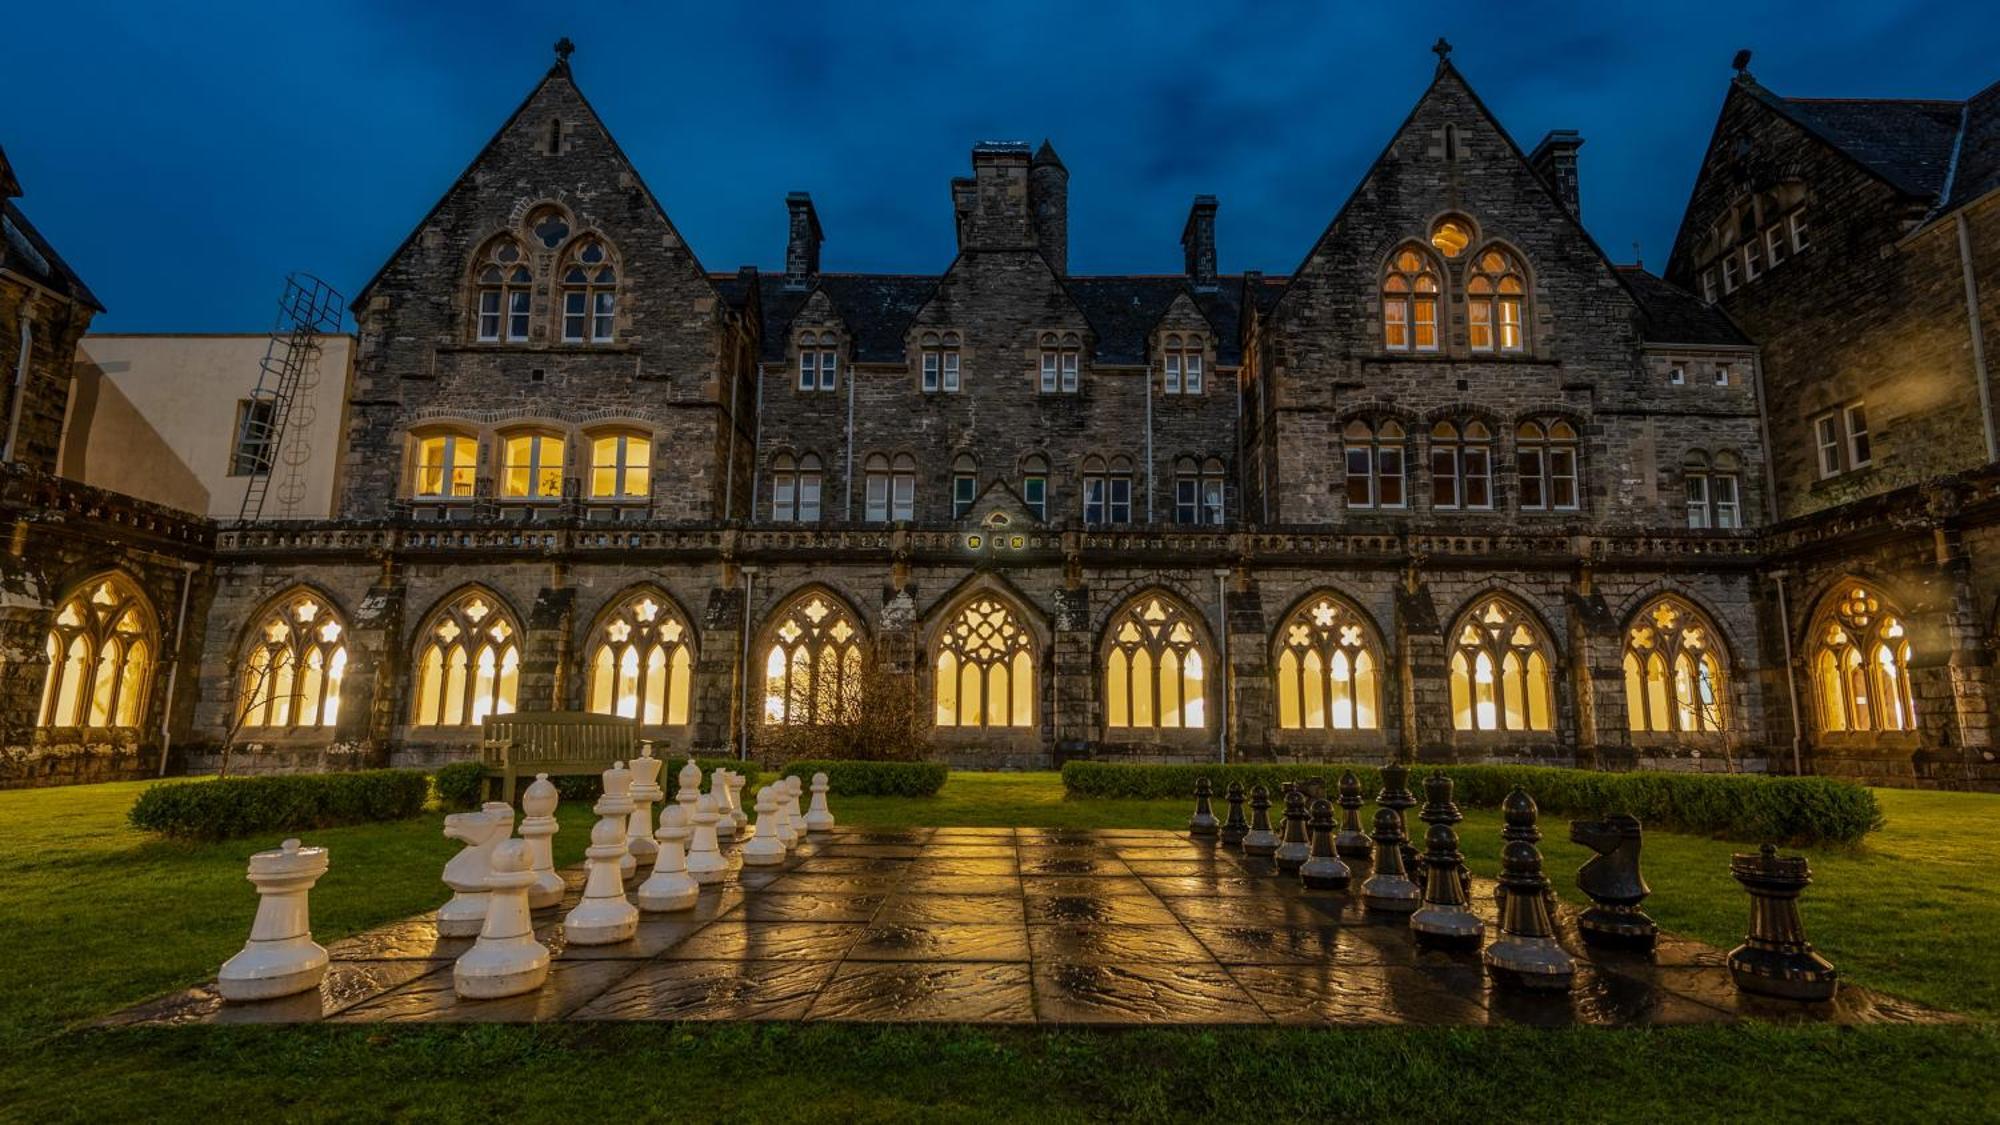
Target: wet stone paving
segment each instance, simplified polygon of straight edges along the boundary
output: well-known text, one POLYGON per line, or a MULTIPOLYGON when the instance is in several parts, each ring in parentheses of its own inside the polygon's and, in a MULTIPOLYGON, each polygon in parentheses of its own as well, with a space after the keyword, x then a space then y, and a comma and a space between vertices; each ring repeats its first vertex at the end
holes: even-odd
MULTIPOLYGON (((635 939, 611 946, 566 946, 561 921, 581 893, 582 868, 567 870, 570 894, 560 907, 536 912, 537 936, 554 954, 548 983, 533 994, 500 1000, 462 1001, 453 994, 451 964, 474 940, 439 938, 429 915, 398 922, 331 944, 332 965, 319 991, 263 1003, 223 1005, 212 982, 120 1013, 109 1024, 603 1020, 806 1020, 1088 1025, 1679 1025, 1735 1022, 1931 1022, 1948 1016, 1844 983, 1834 1003, 1809 1006, 1743 995, 1734 987, 1720 949, 1664 935, 1654 954, 1606 953, 1576 943, 1571 902, 1561 904, 1563 943, 1580 957, 1575 989, 1566 996, 1524 995, 1495 987, 1476 954, 1422 951, 1405 917, 1365 911, 1356 892, 1309 892, 1270 865, 1182 831, 941 828, 897 830, 837 829, 805 841, 780 867, 744 868, 736 847, 724 846, 729 870, 686 912, 643 915, 635 939)), ((1472 896, 1492 938, 1496 929, 1493 883, 1478 879, 1472 896)))

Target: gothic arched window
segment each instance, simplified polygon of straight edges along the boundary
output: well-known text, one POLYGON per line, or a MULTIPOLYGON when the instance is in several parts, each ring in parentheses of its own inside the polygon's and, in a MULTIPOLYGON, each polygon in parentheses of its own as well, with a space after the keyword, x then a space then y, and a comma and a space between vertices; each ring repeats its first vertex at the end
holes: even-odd
POLYGON ((1907 627, 1899 611, 1865 583, 1848 583, 1837 589, 1820 612, 1813 633, 1812 669, 1819 705, 1817 709, 1821 733, 1915 730, 1915 709, 1908 668, 1912 652, 1907 627))
POLYGON ((1288 730, 1371 730, 1379 728, 1381 657, 1371 628, 1360 612, 1342 599, 1323 594, 1308 599, 1279 628, 1276 668, 1279 727, 1288 730))
POLYGON ((561 276, 563 318, 562 323, 562 339, 566 342, 610 342, 615 338, 616 269, 604 244, 594 237, 584 239, 571 250, 561 276))
POLYGON ((777 624, 769 631, 764 666, 764 722, 768 725, 812 725, 849 721, 857 718, 861 704, 864 635, 846 606, 821 590, 796 597, 777 618, 777 624))
POLYGON ((1441 289, 1439 275, 1425 254, 1413 246, 1407 246, 1392 256, 1382 284, 1384 346, 1391 351, 1436 351, 1438 347, 1438 312, 1441 289))
POLYGON ((1454 729, 1465 731, 1548 731, 1552 729, 1552 697, 1551 662, 1546 641, 1530 613, 1509 599, 1491 596, 1480 601, 1459 620, 1450 639, 1450 690, 1454 729))
POLYGON ((672 601, 657 589, 643 588, 626 596, 601 615, 586 648, 589 711, 636 718, 645 726, 683 725, 688 722, 693 662, 691 629, 672 601))
POLYGON ((533 278, 523 249, 513 237, 503 236, 489 244, 479 261, 476 276, 476 339, 487 342, 519 342, 529 339, 533 278))
POLYGON ((44 646, 49 662, 41 708, 41 727, 138 727, 144 719, 144 708, 158 644, 152 610, 133 584, 121 574, 110 574, 88 581, 60 605, 44 646))
POLYGON ((938 633, 933 660, 936 726, 1028 727, 1033 725, 1036 684, 1033 635, 1010 604, 997 596, 979 595, 965 602, 938 633))
POLYGON ((300 590, 275 600, 249 636, 236 699, 245 727, 288 728, 332 727, 338 722, 340 691, 347 663, 344 623, 327 601, 312 591, 300 590))
POLYGON ((1176 598, 1153 592, 1130 601, 1113 617, 1106 639, 1103 659, 1106 724, 1113 729, 1198 729, 1206 727, 1205 699, 1207 654, 1196 619, 1176 598))
POLYGON ((521 654, 521 629, 510 611, 496 597, 480 589, 470 589, 458 594, 432 613, 416 636, 414 668, 416 673, 412 725, 423 727, 478 725, 489 717, 516 710, 521 654))
POLYGON ((1726 729, 1726 655, 1721 650, 1720 638, 1708 617, 1683 599, 1662 595, 1643 608, 1628 627, 1622 664, 1627 700, 1629 730, 1639 732, 1714 733, 1726 729))
POLYGON ((1525 323, 1523 315, 1525 288, 1524 271, 1511 253, 1498 248, 1484 250, 1478 257, 1466 285, 1469 347, 1474 351, 1518 352, 1525 349, 1525 323))

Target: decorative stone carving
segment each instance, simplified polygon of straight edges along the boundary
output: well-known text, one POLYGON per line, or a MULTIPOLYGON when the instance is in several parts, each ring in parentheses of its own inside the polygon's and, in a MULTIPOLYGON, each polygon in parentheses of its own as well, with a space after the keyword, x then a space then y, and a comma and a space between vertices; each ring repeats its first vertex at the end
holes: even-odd
POLYGON ((253 854, 246 875, 260 897, 247 944, 220 968, 217 988, 225 1002, 269 1000, 318 988, 330 963, 326 950, 311 939, 308 894, 329 866, 329 853, 324 847, 302 847, 299 839, 285 839, 279 849, 253 854))
POLYGON ((1281 872, 1291 874, 1298 873, 1312 854, 1305 795, 1302 788, 1294 786, 1285 794, 1284 823, 1281 840, 1274 854, 1276 864, 1281 872))
POLYGON ((1464 858, 1458 847, 1458 835, 1449 823, 1436 823, 1429 826, 1426 836, 1426 878, 1422 908, 1411 916, 1412 930, 1421 944, 1441 948, 1470 950, 1478 948, 1484 933, 1483 921, 1470 910, 1462 874, 1464 858))
POLYGON ((684 813, 676 802, 663 810, 658 834, 658 854, 651 875, 638 889, 636 896, 639 909, 647 913, 676 911, 694 907, 698 898, 699 886, 687 871, 685 852, 681 843, 686 833, 669 834, 670 825, 683 828, 684 813))
POLYGON ((1728 965, 1738 987, 1746 992, 1792 1000, 1818 1002, 1832 999, 1838 984, 1836 968, 1817 952, 1805 936, 1797 899, 1812 879, 1808 863, 1804 856, 1779 856, 1775 845, 1765 844, 1756 855, 1732 855, 1731 874, 1752 897, 1751 927, 1744 943, 1729 952, 1728 965))
POLYGON ((1303 886, 1309 890, 1346 890, 1350 884, 1352 873, 1348 865, 1338 858, 1334 832, 1334 818, 1331 803, 1323 798, 1314 802, 1311 811, 1309 857, 1299 870, 1303 886))
POLYGON ((537 879, 531 868, 532 850, 524 840, 505 840, 494 849, 489 880, 489 910, 477 942, 453 964, 453 982, 456 993, 465 999, 490 999, 523 994, 539 988, 546 982, 550 963, 549 950, 534 938, 528 897, 537 879))
POLYGON ((1375 845, 1374 872, 1362 885, 1363 902, 1369 909, 1398 913, 1411 913, 1422 905, 1422 890, 1405 875, 1402 857, 1405 835, 1400 814, 1394 808, 1382 807, 1375 814, 1373 840, 1375 845))
POLYGON ((542 772, 522 793, 522 806, 525 814, 520 823, 520 834, 527 844, 530 852, 530 868, 536 879, 528 893, 530 909, 542 909, 559 905, 566 891, 566 884, 553 867, 552 838, 559 830, 559 822, 555 814, 561 794, 542 772))
POLYGON ((1247 857, 1272 857, 1280 844, 1270 822, 1269 813, 1271 801, 1266 789, 1260 785, 1253 787, 1251 794, 1252 819, 1248 832, 1242 840, 1242 850, 1247 857))
POLYGON ((1221 844, 1239 847, 1250 829, 1244 817, 1243 809, 1245 798, 1242 783, 1231 781, 1226 792, 1226 800, 1229 806, 1228 817, 1219 834, 1221 844))
POLYGON ((1657 944, 1658 926, 1639 907, 1650 892, 1639 867, 1643 827, 1636 817, 1616 813, 1597 820, 1572 821, 1569 839, 1597 853, 1578 869, 1577 884, 1594 904, 1577 919, 1577 930, 1585 942, 1602 947, 1650 950, 1657 944))
POLYGON ((483 926, 488 906, 486 877, 490 872, 491 851, 510 832, 512 821, 511 811, 504 817, 496 815, 490 804, 477 811, 453 813, 445 817, 444 835, 465 845, 444 867, 442 879, 454 892, 453 897, 438 910, 436 918, 439 936, 447 937, 474 937, 483 926))
POLYGON ((1364 804, 1360 779, 1350 770, 1344 771, 1339 781, 1339 804, 1342 810, 1341 826, 1334 840, 1335 853, 1343 859, 1368 860, 1372 855, 1372 845, 1360 822, 1359 813, 1364 804))
POLYGON ((1216 836, 1219 830, 1219 823, 1213 812, 1211 805, 1212 790, 1209 778, 1203 777, 1197 780, 1194 792, 1196 803, 1195 809, 1189 821, 1189 831, 1192 836, 1216 836))
POLYGON ((811 786, 811 803, 804 820, 808 832, 826 832, 834 827, 835 819, 828 809, 827 800, 829 781, 826 772, 816 772, 813 776, 811 786))

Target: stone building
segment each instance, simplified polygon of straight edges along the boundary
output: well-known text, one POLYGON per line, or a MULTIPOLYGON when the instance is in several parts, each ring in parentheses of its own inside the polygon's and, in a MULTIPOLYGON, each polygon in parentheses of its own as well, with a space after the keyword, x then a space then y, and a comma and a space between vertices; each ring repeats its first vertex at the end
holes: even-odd
MULTIPOLYGON (((483 718, 502 711, 595 710, 627 714, 670 748, 767 755, 794 728, 847 723, 882 690, 908 693, 932 752, 962 766, 1045 766, 1080 755, 1141 760, 1413 758, 1745 770, 1854 768, 1798 737, 1778 588, 1766 579, 1769 524, 1795 501, 1767 444, 1757 331, 1690 290, 1678 253, 1668 280, 1610 262, 1582 225, 1577 135, 1558 131, 1523 153, 1441 50, 1435 78, 1291 274, 1218 274, 1216 198, 1195 196, 1181 234, 1180 276, 1072 275, 1067 255, 1069 173, 1051 143, 979 142, 949 192, 957 240, 923 276, 839 272, 809 195, 789 195, 783 270, 707 270, 576 87, 566 52, 352 302, 358 329, 333 519, 201 526, 193 626, 170 630, 193 665, 166 721, 159 687, 131 704, 140 729, 172 733, 181 766, 205 769, 226 741, 239 767, 278 769, 433 763, 471 753, 483 718)), ((70 661, 60 614, 95 575, 64 578, 9 607, 22 690, 10 694, 11 742, 84 747, 135 736, 118 722, 92 723, 96 636, 70 661)), ((1930 691, 1979 678, 1933 667, 1911 607, 1912 647, 1878 672, 1931 724, 1930 691)), ((157 577, 135 572, 110 594, 145 593, 144 643, 170 632, 157 577)), ((1965 783, 1907 758, 1874 760, 1872 773, 1965 783)))

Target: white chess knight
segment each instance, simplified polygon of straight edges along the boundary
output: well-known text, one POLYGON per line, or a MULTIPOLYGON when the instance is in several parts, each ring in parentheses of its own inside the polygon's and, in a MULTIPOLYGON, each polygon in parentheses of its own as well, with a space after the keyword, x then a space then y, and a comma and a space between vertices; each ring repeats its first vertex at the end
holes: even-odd
POLYGON ((775 828, 778 804, 776 791, 767 784, 756 792, 755 801, 759 829, 741 848, 743 863, 750 866, 768 866, 782 863, 786 857, 786 849, 775 828))
POLYGON ((522 793, 522 807, 525 814, 520 823, 519 832, 529 848, 531 859, 530 867, 536 881, 529 891, 528 899, 531 909, 542 909, 558 905, 565 894, 566 886, 562 878, 554 871, 551 844, 552 838, 559 830, 559 822, 554 814, 559 802, 559 791, 543 772, 522 793))
POLYGON ((484 922, 488 904, 486 878, 490 871, 490 858, 493 848, 510 833, 512 825, 511 808, 501 814, 490 802, 479 811, 448 814, 445 819, 444 835, 465 845, 443 868, 442 879, 454 892, 453 897, 436 912, 438 935, 446 937, 468 937, 476 935, 484 922))
POLYGON ((800 808, 800 800, 803 790, 803 782, 798 776, 785 778, 785 798, 784 809, 796 842, 803 841, 807 835, 808 828, 800 808))
POLYGON ((564 920, 564 931, 569 945, 604 945, 626 940, 636 932, 639 914, 625 894, 620 866, 621 859, 630 859, 624 832, 631 809, 624 792, 630 776, 621 761, 605 772, 605 792, 593 809, 599 818, 592 831, 590 847, 586 849, 587 877, 582 899, 564 920))
POLYGON ((823 772, 816 772, 813 777, 811 787, 812 794, 810 807, 805 816, 805 823, 809 832, 823 832, 831 829, 835 822, 827 804, 829 785, 828 775, 823 772))
POLYGON ((284 840, 279 849, 253 854, 246 875, 259 893, 258 907, 246 946, 222 965, 217 979, 223 1000, 233 1002, 273 999, 318 988, 330 963, 327 951, 311 939, 308 896, 315 883, 329 868, 329 855, 324 847, 303 847, 296 838, 284 840))
POLYGON ((687 872, 697 884, 713 884, 721 881, 726 864, 719 851, 716 833, 717 814, 712 796, 704 793, 698 800, 694 827, 686 861, 687 872))
POLYGON ((717 815, 716 833, 719 841, 734 839, 737 829, 731 799, 732 795, 728 769, 718 766, 712 771, 710 792, 717 815))
POLYGON ((651 809, 654 804, 666 795, 658 780, 666 762, 653 757, 653 744, 648 740, 641 743, 641 756, 628 764, 633 776, 630 792, 634 807, 628 821, 627 831, 629 852, 637 865, 652 864, 657 853, 651 809))
POLYGON ((747 780, 744 775, 733 770, 729 774, 732 817, 740 836, 747 835, 745 831, 750 819, 742 806, 741 794, 747 780))
POLYGON ((489 910, 476 943, 454 963, 453 982, 456 994, 465 999, 487 999, 518 995, 540 988, 549 974, 550 955, 547 948, 534 939, 528 898, 536 880, 530 846, 523 840, 504 840, 493 851, 489 878, 489 910))
POLYGON ((670 804, 662 813, 660 826, 657 833, 658 855, 650 876, 637 890, 636 896, 639 909, 644 912, 663 912, 687 909, 696 905, 700 887, 688 873, 683 843, 688 834, 682 821, 685 816, 679 804, 670 804))

